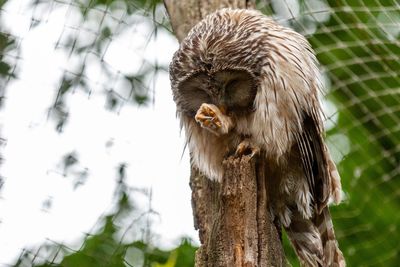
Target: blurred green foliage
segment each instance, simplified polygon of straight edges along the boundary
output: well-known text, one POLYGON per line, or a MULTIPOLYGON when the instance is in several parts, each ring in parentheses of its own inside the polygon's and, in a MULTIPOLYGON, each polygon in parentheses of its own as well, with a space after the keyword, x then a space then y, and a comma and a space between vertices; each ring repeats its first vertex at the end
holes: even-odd
POLYGON ((328 22, 321 25, 321 29, 336 29, 315 34, 308 39, 318 52, 318 58, 323 65, 327 66, 331 87, 330 99, 337 105, 339 111, 337 125, 328 132, 327 136, 342 135, 348 139, 349 153, 344 156, 339 165, 344 190, 347 194, 346 202, 332 211, 341 247, 343 248, 349 266, 398 266, 400 259, 399 231, 400 221, 399 211, 400 207, 400 146, 400 55, 399 36, 386 31, 391 27, 400 27, 400 9, 395 9, 397 3, 390 1, 329 1, 330 5, 335 11, 328 22), (383 23, 381 18, 397 17, 397 21, 383 23), (383 5, 394 8, 389 12, 382 12, 383 5))
MULTIPOLYGON (((2 29, 0 24, 0 109, 2 106, 4 101, 5 95, 5 90, 8 83, 12 79, 16 77, 14 72, 15 68, 10 61, 5 59, 5 57, 11 50, 16 50, 14 38, 2 29)), ((6 2, 5 1, 0 1, 0 11, 2 7, 6 2)))
MULTIPOLYGON (((300 15, 289 18, 290 26, 305 34, 315 50, 319 61, 326 71, 328 81, 328 100, 334 103, 336 110, 328 119, 336 120, 334 126, 327 131, 327 139, 332 152, 339 158, 338 166, 342 179, 342 185, 345 192, 345 202, 339 206, 330 208, 338 239, 345 256, 348 266, 399 266, 400 260, 399 230, 400 222, 400 168, 400 45, 400 9, 397 1, 388 1, 328 0, 330 1, 299 1, 300 15), (327 19, 318 21, 317 15, 326 15, 327 19), (319 2, 318 8, 315 8, 315 2, 319 2)), ((263 6, 265 12, 271 15, 278 13, 274 8, 277 1, 271 1, 271 5, 263 6)), ((286 240, 286 249, 294 267, 299 265, 286 240)))

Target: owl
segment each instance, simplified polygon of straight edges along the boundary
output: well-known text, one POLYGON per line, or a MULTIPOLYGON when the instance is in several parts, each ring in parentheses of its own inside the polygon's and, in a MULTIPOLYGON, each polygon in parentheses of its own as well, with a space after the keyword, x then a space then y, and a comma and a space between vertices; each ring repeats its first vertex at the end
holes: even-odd
POLYGON ((259 154, 267 163, 266 179, 273 189, 269 191, 271 213, 283 225, 303 266, 336 266, 341 267, 345 266, 344 257, 338 247, 328 206, 330 200, 339 204, 341 189, 340 178, 323 138, 324 133, 318 93, 322 88, 317 60, 309 43, 303 36, 288 28, 282 26, 255 10, 221 9, 205 18, 192 28, 173 57, 170 67, 170 75, 173 97, 177 107, 177 113, 185 132, 193 166, 210 179, 221 181, 224 175, 222 162, 228 155, 259 154))

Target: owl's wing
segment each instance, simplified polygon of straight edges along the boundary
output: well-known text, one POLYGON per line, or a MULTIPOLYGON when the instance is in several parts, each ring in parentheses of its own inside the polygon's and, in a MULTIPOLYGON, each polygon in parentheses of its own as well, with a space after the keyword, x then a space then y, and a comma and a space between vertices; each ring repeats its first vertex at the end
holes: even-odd
POLYGON ((320 213, 327 204, 332 191, 331 172, 330 168, 333 166, 336 171, 336 167, 331 160, 327 149, 323 139, 323 128, 319 118, 305 112, 303 123, 303 131, 299 133, 296 137, 304 172, 318 213, 320 213))

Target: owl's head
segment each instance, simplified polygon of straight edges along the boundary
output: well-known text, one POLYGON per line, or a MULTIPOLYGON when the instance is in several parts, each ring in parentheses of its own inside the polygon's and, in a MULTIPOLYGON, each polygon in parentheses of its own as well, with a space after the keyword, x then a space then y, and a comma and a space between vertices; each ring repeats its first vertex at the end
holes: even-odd
POLYGON ((196 25, 182 42, 179 49, 174 56, 170 68, 170 75, 174 99, 177 105, 178 112, 193 117, 202 103, 207 103, 222 107, 229 113, 237 115, 245 114, 253 110, 253 103, 258 90, 260 71, 262 65, 261 61, 265 59, 263 55, 263 40, 260 36, 261 26, 266 17, 255 11, 223 9, 210 15, 196 25))
POLYGON ((249 71, 237 69, 228 69, 215 72, 199 72, 190 76, 181 83, 177 89, 179 90, 179 97, 176 98, 177 104, 181 112, 182 112, 189 116, 193 116, 199 108, 201 104, 206 103, 213 104, 224 109, 229 113, 241 114, 252 111, 253 104, 257 89, 256 80, 249 71))

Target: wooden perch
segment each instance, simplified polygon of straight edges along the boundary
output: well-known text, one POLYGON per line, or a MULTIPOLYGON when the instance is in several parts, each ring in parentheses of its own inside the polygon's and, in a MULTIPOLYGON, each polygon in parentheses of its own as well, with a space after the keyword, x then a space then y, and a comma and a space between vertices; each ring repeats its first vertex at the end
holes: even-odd
POLYGON ((241 267, 248 267, 257 266, 261 267, 280 266, 285 266, 286 262, 283 251, 279 232, 272 220, 267 207, 267 186, 265 178, 265 167, 262 161, 258 161, 256 157, 244 156, 240 158, 230 157, 224 161, 225 174, 222 183, 214 182, 194 171, 191 176, 192 202, 195 222, 195 226, 199 231, 201 246, 196 255, 196 266, 201 267, 205 266, 210 267, 228 266, 241 267))

